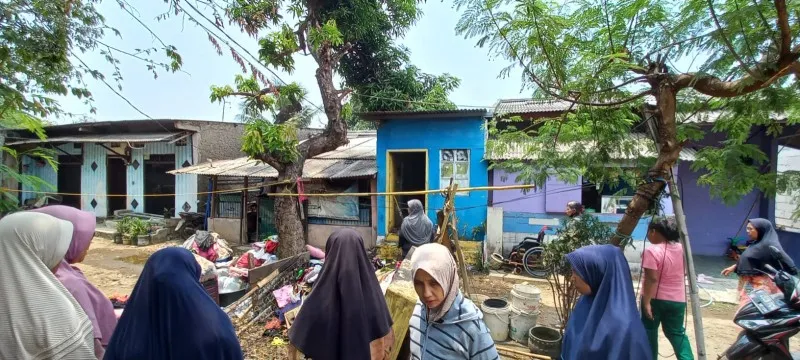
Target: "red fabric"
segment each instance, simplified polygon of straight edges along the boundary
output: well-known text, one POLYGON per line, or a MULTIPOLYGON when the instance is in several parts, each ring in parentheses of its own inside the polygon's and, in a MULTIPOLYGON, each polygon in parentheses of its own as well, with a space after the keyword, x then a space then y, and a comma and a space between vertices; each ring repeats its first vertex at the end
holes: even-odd
POLYGON ((298 178, 297 181, 297 187, 299 196, 298 197, 299 202, 302 202, 306 200, 308 198, 302 194, 304 194, 304 186, 301 178, 298 178))
POLYGON ((260 266, 264 264, 264 260, 257 259, 253 257, 249 252, 242 255, 237 261, 235 267, 239 268, 248 269, 252 269, 260 266))
POLYGON ((267 241, 265 245, 265 250, 267 253, 274 254, 274 253, 280 243, 272 241, 267 241))
POLYGON ((214 245, 210 247, 205 251, 202 250, 198 247, 196 242, 192 242, 193 249, 196 254, 212 262, 214 262, 218 259, 218 255, 216 251, 217 244, 214 244, 214 245))

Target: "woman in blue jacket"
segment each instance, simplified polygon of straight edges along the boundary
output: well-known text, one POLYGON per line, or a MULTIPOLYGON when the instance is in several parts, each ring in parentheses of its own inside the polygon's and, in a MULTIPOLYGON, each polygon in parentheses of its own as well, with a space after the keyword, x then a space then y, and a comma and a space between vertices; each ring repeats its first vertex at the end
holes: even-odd
POLYGON ((410 347, 412 360, 460 359, 481 360, 492 360, 499 359, 495 346, 488 329, 482 320, 483 316, 476 306, 460 292, 455 260, 445 246, 435 243, 423 245, 416 249, 412 256, 412 271, 415 289, 420 299, 410 320, 410 347))

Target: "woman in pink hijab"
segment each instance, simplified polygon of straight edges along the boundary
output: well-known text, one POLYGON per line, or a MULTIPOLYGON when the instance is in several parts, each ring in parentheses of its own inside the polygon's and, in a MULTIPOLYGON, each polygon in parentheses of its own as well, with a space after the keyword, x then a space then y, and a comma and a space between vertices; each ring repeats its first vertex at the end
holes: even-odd
POLYGON ((89 249, 96 227, 96 220, 93 214, 70 207, 59 205, 54 205, 30 211, 48 214, 56 218, 67 221, 73 224, 72 240, 64 258, 56 269, 55 276, 77 301, 88 316, 92 323, 95 342, 95 353, 98 359, 102 359, 105 347, 108 343, 116 326, 117 321, 112 304, 108 298, 98 289, 89 282, 80 269, 73 265, 83 261, 89 249))

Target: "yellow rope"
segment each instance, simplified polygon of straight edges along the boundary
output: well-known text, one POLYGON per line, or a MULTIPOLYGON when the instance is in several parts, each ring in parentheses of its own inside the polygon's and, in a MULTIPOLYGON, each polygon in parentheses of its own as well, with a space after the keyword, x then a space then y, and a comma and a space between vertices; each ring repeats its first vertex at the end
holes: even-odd
MULTIPOLYGON (((296 197, 300 196, 311 197, 364 196, 380 196, 403 195, 423 195, 440 193, 444 193, 448 189, 437 189, 433 190, 406 191, 388 192, 347 193, 305 193, 301 194, 297 193, 269 193, 265 195, 276 197, 281 196, 296 197)), ((262 185, 252 187, 191 193, 177 194, 143 194, 139 195, 117 194, 106 194, 101 196, 112 197, 162 197, 230 193, 254 190, 260 190, 263 186, 268 186, 292 183, 291 181, 283 181, 279 182, 262 185)), ((530 184, 528 185, 492 186, 458 188, 455 192, 486 191, 494 191, 532 189, 537 186, 530 184)), ((29 193, 50 195, 73 196, 97 196, 101 194, 76 193, 66 193, 39 191, 25 191, 1 187, 0 191, 5 191, 19 193, 29 193)))

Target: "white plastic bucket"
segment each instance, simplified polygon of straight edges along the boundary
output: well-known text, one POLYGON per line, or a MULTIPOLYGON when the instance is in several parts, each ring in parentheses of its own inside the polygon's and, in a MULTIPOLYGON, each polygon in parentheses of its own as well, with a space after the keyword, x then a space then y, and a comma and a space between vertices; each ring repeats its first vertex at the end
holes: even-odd
POLYGON ((507 300, 491 298, 484 301, 481 305, 481 311, 483 312, 484 316, 483 320, 490 332, 491 336, 494 341, 507 341, 509 330, 509 319, 510 307, 507 300))
POLYGON ((541 291, 536 286, 523 284, 517 284, 512 287, 511 294, 511 306, 522 311, 529 313, 535 313, 539 312, 540 305, 541 291))
POLYGON ((510 321, 510 336, 513 340, 525 345, 527 345, 528 334, 531 328, 535 327, 538 320, 539 312, 531 313, 523 311, 512 306, 510 309, 511 310, 510 321))

